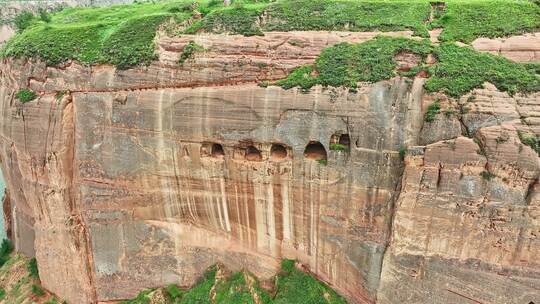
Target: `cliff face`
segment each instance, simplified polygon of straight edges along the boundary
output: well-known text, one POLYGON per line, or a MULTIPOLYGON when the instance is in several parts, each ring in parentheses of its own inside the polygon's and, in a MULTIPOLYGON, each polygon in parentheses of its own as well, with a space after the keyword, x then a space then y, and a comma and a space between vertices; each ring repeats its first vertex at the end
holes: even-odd
MULTIPOLYGON (((539 158, 535 151, 520 141, 517 130, 538 133, 539 94, 509 96, 488 85, 456 100, 423 91, 424 78, 398 78, 360 86, 356 91, 316 88, 306 92, 257 85, 260 81, 282 79, 295 67, 312 62, 324 47, 343 41, 362 42, 378 33, 303 32, 271 33, 261 37, 203 35, 158 39, 159 60, 147 67, 120 71, 106 65, 87 67, 74 62, 60 67, 47 67, 41 62, 5 58, 0 67, 0 157, 10 193, 12 226, 17 250, 36 255, 44 287, 76 304, 130 298, 143 288, 175 283, 191 286, 207 267, 219 261, 232 270, 248 269, 261 279, 269 278, 278 270, 280 258, 295 258, 354 303, 526 303, 539 300, 540 204, 538 197, 539 158), (176 61, 190 40, 206 48, 180 66, 176 61), (40 93, 37 101, 21 104, 13 96, 23 86, 40 93), (436 100, 443 110, 432 122, 424 122, 424 111, 436 100), (403 147, 410 147, 402 161, 403 147)), ((385 34, 409 37, 411 32, 395 32, 385 34)))

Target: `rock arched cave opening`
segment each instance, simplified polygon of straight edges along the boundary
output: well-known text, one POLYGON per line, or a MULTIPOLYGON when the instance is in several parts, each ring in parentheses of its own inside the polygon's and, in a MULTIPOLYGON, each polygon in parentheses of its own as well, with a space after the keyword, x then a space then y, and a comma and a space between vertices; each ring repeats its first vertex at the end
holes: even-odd
POLYGON ((251 161, 262 161, 262 155, 260 151, 260 150, 253 146, 248 146, 245 151, 245 156, 246 160, 251 161))
POLYGON ((286 158, 287 158, 288 154, 287 150, 285 146, 281 144, 273 144, 271 148, 271 156, 272 160, 282 160, 286 158))
POLYGON ((225 156, 225 153, 222 145, 217 143, 213 143, 211 149, 211 156, 215 158, 221 158, 225 156))
POLYGON ((306 147, 304 152, 304 156, 306 159, 319 161, 323 160, 327 160, 327 154, 326 150, 322 144, 320 142, 316 141, 311 141, 306 147))

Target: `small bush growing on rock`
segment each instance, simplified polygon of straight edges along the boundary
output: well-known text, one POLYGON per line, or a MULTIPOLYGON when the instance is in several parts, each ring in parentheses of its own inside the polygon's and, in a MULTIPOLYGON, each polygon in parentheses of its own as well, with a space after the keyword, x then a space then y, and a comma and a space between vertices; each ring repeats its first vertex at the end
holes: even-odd
POLYGON ((185 45, 179 59, 179 63, 180 65, 184 64, 185 61, 193 56, 195 52, 201 52, 205 50, 204 46, 199 45, 193 41, 191 41, 186 45, 185 45))
POLYGON ((181 299, 182 295, 183 295, 183 291, 180 289, 174 284, 170 284, 165 289, 170 298, 174 301, 178 300, 176 299, 181 299))
POLYGON ((298 68, 291 73, 288 78, 279 81, 276 83, 286 89, 297 86, 305 90, 315 85, 320 84, 324 86, 357 88, 357 83, 362 81, 375 82, 396 76, 396 62, 393 58, 400 52, 407 51, 425 57, 431 52, 431 46, 428 40, 420 41, 402 38, 380 36, 367 42, 356 44, 340 43, 323 50, 314 65, 309 65, 298 68))
POLYGON ((520 140, 523 144, 528 146, 532 148, 539 156, 540 154, 540 141, 537 136, 533 134, 529 134, 518 131, 518 136, 520 140))
POLYGON ((4 239, 1 244, 0 247, 0 266, 4 265, 9 259, 10 258, 10 254, 13 252, 14 248, 14 247, 11 241, 7 239, 4 239))
POLYGON ((50 14, 45 10, 40 8, 39 13, 40 20, 46 23, 49 23, 51 20, 50 14))
POLYGON ((33 14, 27 11, 23 11, 14 18, 13 22, 17 31, 20 32, 24 31, 27 28, 32 24, 34 18, 33 14))
POLYGON ((39 285, 34 284, 31 288, 32 294, 39 297, 45 295, 45 291, 39 285))
POLYGON ((441 101, 437 100, 436 101, 429 105, 429 106, 425 115, 425 120, 426 122, 430 122, 434 121, 435 117, 440 113, 440 102, 441 101))
POLYGON ((329 148, 330 150, 339 151, 349 151, 349 148, 345 145, 337 143, 332 143, 329 148))
POLYGON ((481 177, 488 181, 489 181, 495 177, 496 177, 496 175, 488 171, 482 171, 480 174, 481 177))
POLYGON ((28 265, 27 266, 31 276, 35 278, 39 279, 39 273, 38 269, 37 262, 36 258, 32 258, 28 263, 28 265))
POLYGON ((398 152, 399 152, 399 155, 402 160, 404 159, 408 150, 406 147, 401 147, 398 152))
POLYGON ((37 94, 34 92, 28 89, 22 89, 18 91, 15 96, 21 103, 24 103, 29 102, 33 100, 37 97, 37 94))

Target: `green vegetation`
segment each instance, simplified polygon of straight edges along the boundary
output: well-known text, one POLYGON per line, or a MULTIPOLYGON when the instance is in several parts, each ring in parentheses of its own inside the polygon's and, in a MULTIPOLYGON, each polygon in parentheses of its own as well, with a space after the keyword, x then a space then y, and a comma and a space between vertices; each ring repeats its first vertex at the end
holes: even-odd
POLYGON ((377 30, 385 31, 412 30, 419 35, 426 36, 428 35, 425 23, 430 13, 430 4, 426 1, 394 1, 390 2, 382 1, 354 1, 336 0, 332 1, 322 0, 294 0, 292 1, 279 1, 272 3, 256 3, 240 5, 214 10, 199 22, 193 25, 187 32, 194 32, 201 29, 207 32, 222 32, 249 35, 260 35, 264 31, 320 30, 372 31, 377 30), (264 13, 265 17, 261 18, 264 13))
POLYGON ((125 21, 118 25, 117 29, 103 42, 101 53, 105 58, 106 62, 116 65, 118 68, 123 69, 139 64, 147 65, 158 57, 154 54, 154 46, 153 42, 157 27, 170 15, 153 15, 147 16, 132 18, 125 21))
POLYGON ((429 0, 396 0, 392 1, 378 0, 280 0, 271 2, 267 0, 237 0, 229 7, 223 7, 223 1, 209 0, 173 0, 158 2, 149 2, 98 8, 70 8, 51 14, 41 10, 36 18, 29 12, 19 14, 13 21, 19 33, 7 43, 1 54, 5 56, 22 57, 39 57, 52 66, 73 59, 86 64, 109 63, 124 68, 149 63, 155 59, 154 40, 157 30, 162 24, 165 31, 170 34, 196 33, 200 31, 249 35, 260 35, 265 31, 322 30, 371 31, 377 30, 385 31, 412 30, 416 36, 428 37, 428 28, 442 27, 441 41, 462 41, 469 42, 480 36, 498 37, 540 29, 540 6, 528 1, 474 0, 470 1, 448 0, 448 7, 444 10, 435 10, 435 19, 428 23, 431 7, 429 0))
POLYGON ((37 97, 37 94, 34 92, 28 89, 22 89, 18 91, 15 96, 21 103, 24 103, 29 102, 33 100, 37 97))
POLYGON ((518 136, 520 140, 523 144, 528 146, 531 147, 540 157, 540 140, 536 135, 528 133, 524 133, 520 131, 518 131, 518 136))
POLYGON ((489 181, 495 177, 496 177, 496 175, 488 171, 482 171, 480 174, 481 177, 488 181, 489 181))
POLYGON ((203 304, 210 304, 210 300, 209 295, 212 288, 214 284, 217 268, 218 267, 214 266, 208 270, 205 274, 203 280, 193 288, 186 292, 179 303, 184 304, 194 304, 198 303, 203 304))
POLYGON ((49 23, 51 20, 50 14, 45 10, 41 9, 40 11, 39 9, 39 16, 40 20, 46 23, 49 23))
POLYGON ((32 24, 34 18, 33 14, 29 12, 23 11, 14 18, 13 22, 15 26, 15 28, 19 33, 23 31, 27 28, 32 24))
POLYGON ((308 274, 298 270, 294 266, 294 261, 290 260, 284 260, 282 263, 282 269, 277 278, 277 292, 274 298, 274 303, 277 304, 300 303, 321 304, 327 303, 336 304, 346 303, 346 301, 338 295, 330 288, 324 284, 318 281, 308 274))
POLYGON ((435 54, 438 58, 439 62, 430 68, 432 77, 426 82, 425 87, 428 91, 441 91, 451 96, 458 97, 465 94, 475 88, 481 87, 484 82, 489 82, 493 84, 500 90, 513 94, 517 92, 532 92, 540 90, 540 78, 523 64, 513 62, 503 57, 479 52, 467 47, 461 47, 452 43, 448 43, 435 48, 435 54))
MULTIPOLYGON (((500 90, 513 94, 519 92, 533 92, 540 91, 540 78, 536 73, 537 65, 526 65, 513 62, 500 56, 478 52, 470 48, 449 43, 438 46, 431 46, 428 40, 419 41, 402 38, 385 37, 381 36, 360 44, 341 43, 324 50, 313 65, 302 66, 291 72, 287 78, 277 81, 276 84, 286 89, 298 87, 305 91, 317 84, 327 86, 356 88, 356 82, 363 81, 374 82, 390 78, 396 75, 395 71, 396 67, 394 56, 403 51, 415 53, 424 57, 430 52, 434 52, 438 59, 437 63, 427 68, 431 77, 427 81, 425 85, 426 90, 431 92, 440 91, 455 97, 463 95, 475 88, 481 87, 484 82, 491 82, 500 90)), ((427 122, 433 116, 427 116, 427 122)))
POLYGON ((73 59, 86 64, 107 63, 117 65, 120 69, 140 64, 148 64, 156 58, 154 50, 154 40, 158 26, 166 20, 173 18, 180 21, 188 19, 192 14, 188 12, 179 12, 175 14, 168 12, 172 8, 178 6, 178 2, 162 2, 114 6, 102 8, 69 8, 57 13, 49 14, 48 21, 41 18, 34 18, 22 32, 10 40, 2 51, 2 56, 25 57, 38 56, 51 66, 73 59))
POLYGON ((329 148, 330 150, 339 151, 349 151, 349 147, 348 147, 345 145, 337 143, 332 143, 329 148))
POLYGON ((429 105, 427 110, 425 116, 424 120, 427 122, 431 122, 434 121, 435 117, 440 113, 440 102, 438 99, 431 104, 429 105))
POLYGON ((37 262, 36 258, 31 258, 33 259, 30 259, 27 266, 31 276, 37 279, 39 279, 39 273, 38 269, 37 262))
POLYGON ((0 266, 2 266, 7 263, 10 258, 10 254, 13 252, 14 248, 14 247, 11 241, 7 239, 3 239, 3 240, 0 246, 0 266))
POLYGON ((39 297, 45 295, 45 292, 41 286, 34 284, 33 284, 31 288, 32 294, 39 297))
POLYGON ((257 24, 258 19, 268 4, 263 3, 258 4, 244 5, 237 5, 213 11, 200 21, 193 24, 194 25, 186 30, 187 33, 194 33, 200 30, 207 32, 212 32, 227 33, 240 34, 248 36, 257 35, 262 35, 262 31, 257 24))
MULTIPOLYGON (((283 260, 282 269, 275 279, 275 291, 272 295, 260 287, 258 281, 250 274, 246 272, 239 272, 233 273, 223 278, 217 278, 216 274, 218 270, 217 265, 210 268, 199 283, 191 289, 186 291, 181 290, 175 285, 169 285, 164 290, 174 304, 208 304, 212 303, 219 304, 280 304, 299 303, 322 304, 346 304, 345 300, 334 291, 308 274, 296 269, 292 260, 283 260)), ((135 299, 122 302, 124 304, 149 304, 153 290, 143 290, 135 299)))
POLYGON ((403 160, 405 157, 408 150, 406 147, 400 147, 398 152, 401 159, 403 160))
POLYGON ((188 59, 192 57, 195 52, 201 52, 205 50, 202 46, 197 44, 193 41, 190 41, 183 49, 181 56, 180 54, 179 63, 181 65, 188 59))
POLYGON ((322 165, 326 166, 328 163, 327 159, 321 159, 317 161, 319 162, 318 163, 322 165))
POLYGON ((179 288, 174 284, 169 284, 165 289, 166 292, 173 302, 180 301, 184 293, 184 291, 179 288))
POLYGON ((58 91, 55 93, 55 97, 56 101, 61 101, 63 97, 66 93, 66 91, 58 91))
POLYGON ((286 89, 293 87, 298 86, 305 90, 317 84, 336 87, 341 86, 354 88, 357 86, 357 82, 364 81, 374 82, 390 78, 396 75, 395 73, 396 63, 393 57, 402 52, 411 52, 425 57, 431 52, 432 48, 428 40, 423 40, 419 41, 403 38, 397 38, 381 36, 363 43, 357 44, 341 43, 328 48, 323 51, 317 59, 314 66, 303 66, 293 71, 286 79, 278 81, 276 84, 286 89))
POLYGON ((6 295, 6 291, 2 288, 0 288, 0 301, 4 299, 6 295))
POLYGON ((440 27, 444 29, 439 38, 442 41, 460 41, 468 43, 479 37, 501 37, 533 31, 540 28, 540 7, 529 1, 476 0, 464 1, 455 1, 447 1, 447 8, 444 14, 440 18, 436 18, 431 25, 433 27, 440 27))

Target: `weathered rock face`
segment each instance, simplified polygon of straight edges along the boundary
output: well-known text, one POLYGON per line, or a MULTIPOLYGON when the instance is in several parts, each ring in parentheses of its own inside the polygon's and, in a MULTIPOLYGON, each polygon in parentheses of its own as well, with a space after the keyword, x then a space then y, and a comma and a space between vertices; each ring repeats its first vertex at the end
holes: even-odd
MULTIPOLYGON (((359 42, 374 37, 377 33, 293 32, 254 37, 204 35, 179 38, 161 38, 158 44, 160 60, 147 68, 118 71, 109 66, 84 67, 75 63, 56 68, 21 60, 4 60, 0 66, 0 156, 10 192, 12 227, 17 249, 37 255, 43 286, 76 304, 130 298, 141 289, 174 283, 191 286, 208 266, 219 261, 234 271, 246 268, 262 279, 273 276, 282 257, 295 258, 354 303, 526 303, 537 300, 540 272, 538 263, 540 223, 537 198, 538 155, 519 141, 516 129, 537 131, 533 122, 540 95, 510 97, 487 86, 470 94, 477 97, 454 100, 423 93, 424 78, 398 78, 360 86, 357 92, 316 88, 307 93, 257 85, 259 81, 281 79, 295 67, 313 61, 323 47, 343 41, 359 42), (207 48, 181 66, 175 63, 184 45, 193 40, 207 48), (424 123, 424 109, 437 98, 447 110, 430 123, 424 123), (38 100, 23 105, 13 97, 19 88, 28 86, 41 94, 38 100), (344 151, 330 150, 334 140, 349 148, 344 151), (404 163, 398 150, 411 146, 404 163), (494 283, 505 288, 489 288, 494 283)), ((410 36, 409 31, 391 35, 410 36)))

